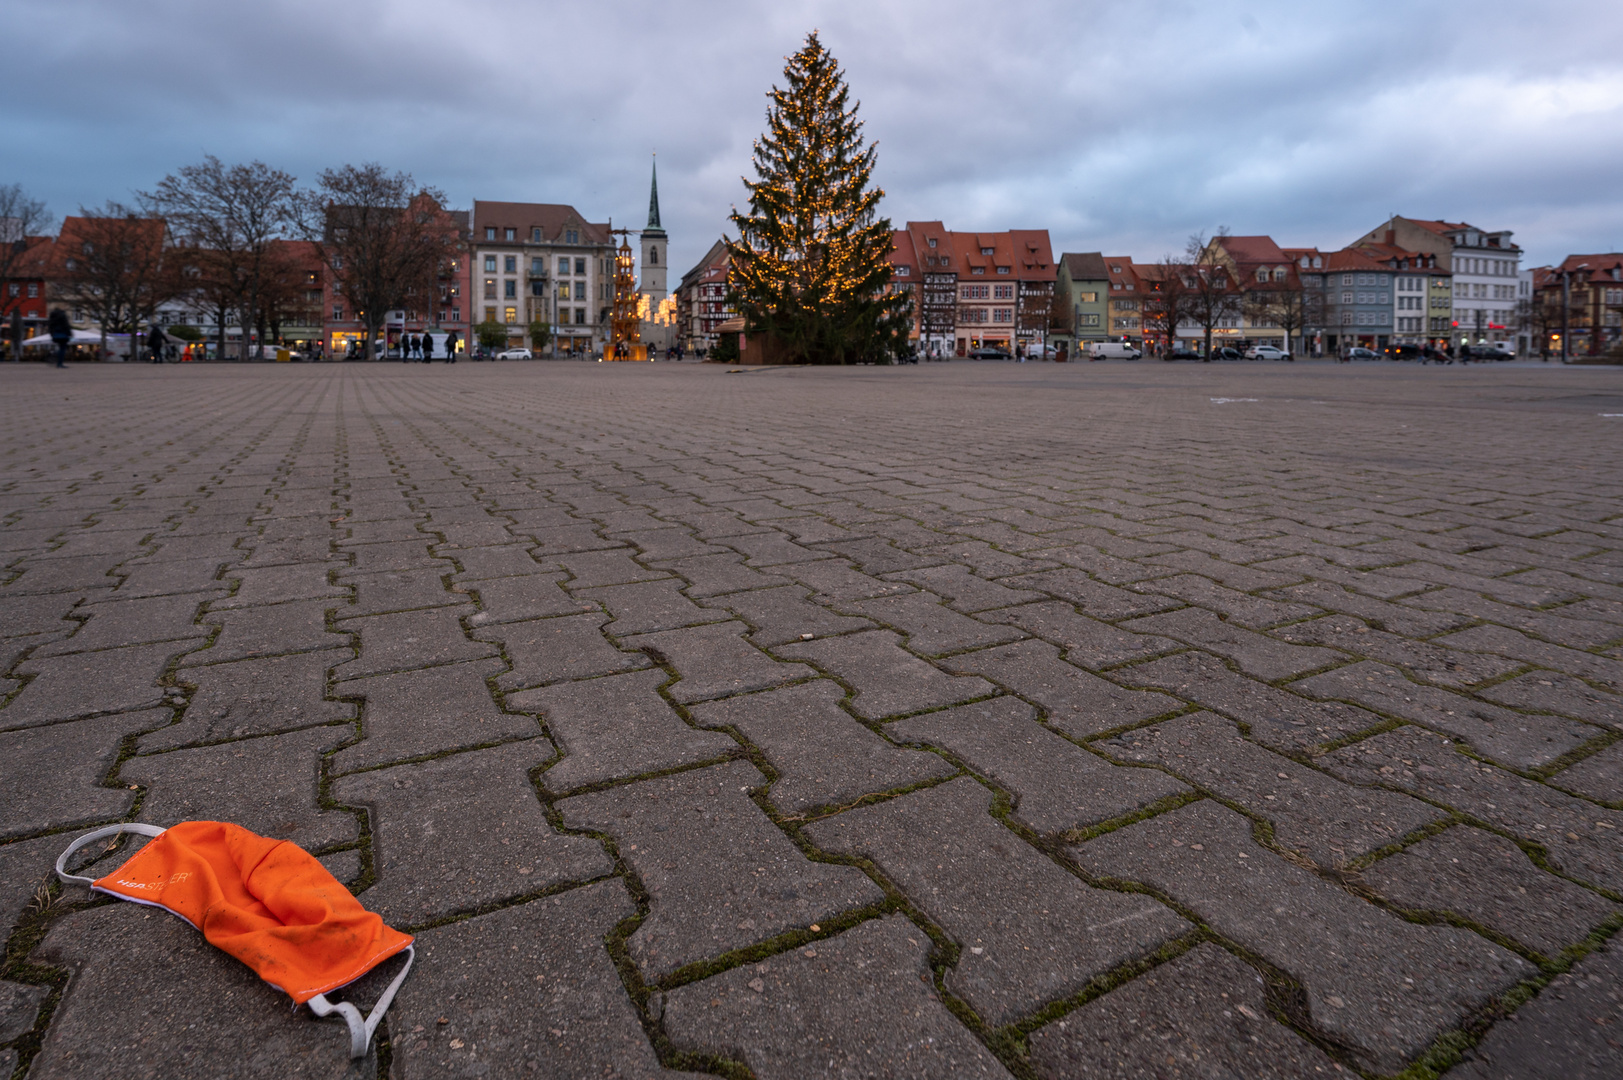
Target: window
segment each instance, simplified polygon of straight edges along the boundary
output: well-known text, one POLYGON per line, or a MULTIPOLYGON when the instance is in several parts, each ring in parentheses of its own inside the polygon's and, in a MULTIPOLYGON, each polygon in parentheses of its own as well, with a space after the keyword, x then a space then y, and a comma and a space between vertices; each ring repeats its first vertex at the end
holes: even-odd
POLYGON ((1014 299, 1014 286, 1011 284, 998 284, 993 287, 993 299, 1014 299))
POLYGON ((492 241, 496 239, 496 231, 495 227, 486 226, 485 231, 485 239, 488 241, 492 241))
POLYGON ((517 321, 517 308, 512 306, 504 307, 504 322, 508 324, 515 324, 517 321))
POLYGON ((1008 275, 1010 272, 1010 268, 1006 266, 999 266, 997 269, 997 273, 1001 275, 1008 275))
POLYGON ((558 271, 559 275, 568 275, 570 272, 570 259, 566 257, 558 257, 558 271))
POLYGON ((530 272, 532 276, 543 276, 545 273, 545 261, 543 257, 532 257, 530 272))
POLYGON ((927 239, 928 246, 932 249, 937 248, 937 239, 933 238, 927 239))
POLYGON ((1341 325, 1352 325, 1354 316, 1353 312, 1349 311, 1343 311, 1341 314, 1341 325))
POLYGON ((1274 280, 1277 282, 1282 282, 1287 280, 1287 272, 1285 267, 1277 267, 1274 272, 1274 280))
POLYGON ((538 243, 542 241, 542 231, 540 227, 532 227, 531 232, 531 241, 538 243))
POLYGON ((531 279, 531 295, 537 297, 541 297, 545 295, 545 281, 541 279, 531 279))
POLYGON ((1265 268, 1259 268, 1256 272, 1256 277, 1258 282, 1264 283, 1269 280, 1269 271, 1265 268))
POLYGON ((1322 257, 1318 256, 1314 256, 1312 259, 1312 266, 1319 269, 1322 265, 1322 257))
POLYGON ((971 272, 972 276, 984 275, 984 267, 972 267, 971 272))
POLYGON ((503 295, 504 299, 516 299, 517 293, 516 291, 517 283, 514 279, 505 279, 503 283, 503 295))
POLYGON ((1117 274, 1121 273, 1121 266, 1112 266, 1109 268, 1111 273, 1115 273, 1117 274))
POLYGON ((574 294, 573 298, 577 301, 583 301, 587 299, 587 283, 583 281, 576 281, 574 284, 574 294))
POLYGON ((510 227, 505 229, 504 237, 506 241, 511 242, 516 240, 516 230, 510 227))
POLYGON ((9 295, 14 298, 19 297, 20 295, 20 285, 15 283, 9 285, 9 295))
POLYGON ((586 310, 582 308, 576 308, 574 311, 576 325, 586 325, 586 310))
POLYGON ((484 259, 484 270, 487 274, 496 272, 496 256, 492 255, 486 255, 484 259))
POLYGON ((996 323, 1009 323, 1013 321, 1013 312, 1011 308, 994 308, 992 315, 992 321, 996 323))
POLYGON ((961 287, 961 297, 966 300, 977 299, 985 299, 989 297, 989 286, 983 285, 966 284, 961 287))
POLYGON ((1080 325, 1084 327, 1098 327, 1100 324, 1100 316, 1096 313, 1083 313, 1081 316, 1080 325))
POLYGON ((586 266, 587 260, 583 257, 577 257, 575 260, 575 274, 583 276, 587 273, 586 266))
POLYGON ((1343 292, 1341 295, 1341 303, 1345 305, 1353 303, 1354 294, 1350 292, 1343 292))
MULTIPOLYGON (((1349 286, 1354 284, 1353 275, 1349 274, 1344 274, 1342 277, 1342 286, 1349 286)), ((1351 301, 1343 301, 1347 303, 1351 301)))
POLYGON ((648 265, 658 265, 659 259, 657 245, 649 248, 648 265))
POLYGON ((579 236, 579 231, 576 229, 566 229, 564 232, 564 238, 565 242, 571 245, 580 243, 579 236))
POLYGON ((450 321, 455 322, 461 322, 461 312, 459 307, 452 307, 450 310, 450 321))
POLYGON ((1138 304, 1136 300, 1123 300, 1115 302, 1118 310, 1138 310, 1138 304))
POLYGON ((484 299, 491 300, 496 299, 496 279, 487 277, 484 281, 484 299))
POLYGON ((494 322, 496 319, 496 308, 492 306, 486 306, 484 309, 484 321, 489 322, 494 322))
POLYGON ((342 306, 335 305, 332 310, 332 321, 342 321, 344 316, 342 306))
POLYGON ((896 276, 905 277, 910 276, 911 270, 910 266, 904 266, 897 266, 895 269, 896 276))
POLYGON ((1079 298, 1081 302, 1097 302, 1098 298, 1098 291, 1084 291, 1079 293, 1079 298))
POLYGON ((1383 305, 1389 303, 1389 294, 1385 292, 1379 292, 1378 298, 1375 302, 1383 305))

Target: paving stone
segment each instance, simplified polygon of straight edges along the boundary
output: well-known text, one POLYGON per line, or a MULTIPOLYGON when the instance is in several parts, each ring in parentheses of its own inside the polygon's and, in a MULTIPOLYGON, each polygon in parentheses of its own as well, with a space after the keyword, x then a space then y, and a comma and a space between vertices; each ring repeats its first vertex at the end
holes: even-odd
MULTIPOLYGON (((217 591, 225 582, 218 577, 219 571, 226 566, 226 560, 218 558, 203 558, 145 563, 123 567, 120 571, 126 575, 114 592, 118 599, 130 599, 173 594, 217 591)), ((98 577, 90 577, 83 587, 94 587, 105 580, 98 577)))
POLYGON ((848 610, 898 629, 906 635, 907 645, 913 652, 934 655, 1008 642, 1023 636, 1019 630, 984 623, 961 614, 944 605, 939 597, 923 592, 912 592, 907 594, 853 602, 845 605, 848 610))
POLYGON ((413 539, 351 545, 344 548, 352 560, 348 572, 357 574, 426 569, 449 574, 453 569, 445 559, 436 557, 429 552, 436 538, 419 533, 413 539))
MULTIPOLYGON (((553 561, 562 565, 573 576, 567 586, 573 590, 665 578, 670 576, 662 571, 650 570, 633 561, 631 550, 622 549, 561 555, 553 561)), ((549 553, 543 547, 531 552, 539 558, 549 553)))
POLYGON ((210 611, 203 616, 206 625, 220 625, 220 633, 211 646, 191 652, 180 663, 183 668, 286 653, 350 648, 353 639, 350 633, 363 625, 358 622, 345 623, 339 633, 328 630, 328 613, 338 602, 327 600, 306 600, 274 605, 217 612, 210 611))
POLYGON ((71 914, 55 924, 34 956, 40 961, 69 968, 68 985, 30 1069, 30 1076, 56 1078, 126 1076, 188 1078, 373 1077, 374 1056, 352 1069, 343 1027, 316 1020, 308 1010, 289 1010, 287 996, 260 980, 247 966, 209 944, 194 928, 162 911, 131 903, 113 903, 71 914))
POLYGON ((543 784, 555 793, 586 785, 709 760, 737 750, 737 744, 724 734, 691 729, 656 691, 667 679, 666 673, 657 669, 556 685, 508 695, 508 707, 541 713, 564 758, 542 775, 543 784))
POLYGON ((1481 697, 1519 709, 1557 713, 1623 731, 1623 697, 1597 689, 1578 679, 1555 672, 1537 670, 1478 691, 1481 697))
POLYGON ((356 717, 355 705, 325 700, 328 669, 352 657, 348 650, 302 653, 187 668, 177 680, 193 688, 181 721, 142 737, 141 752, 153 752, 192 743, 267 734, 356 717))
POLYGON ((846 805, 868 794, 890 790, 953 773, 953 767, 938 756, 891 746, 838 707, 845 690, 828 679, 694 707, 694 721, 704 727, 734 726, 748 741, 760 748, 779 775, 768 795, 780 812, 802 814, 817 807, 846 805))
POLYGON ((1110 624, 1078 614, 1071 604, 1059 601, 1048 601, 980 614, 981 620, 1015 625, 1064 648, 1066 661, 1096 669, 1181 648, 1179 643, 1168 638, 1133 633, 1110 624))
POLYGON ((497 686, 506 691, 567 679, 584 678, 650 666, 649 661, 637 652, 622 650, 609 642, 601 632, 609 617, 594 612, 491 626, 474 632, 475 639, 499 645, 514 669, 498 677, 497 686))
POLYGON ((225 580, 241 582, 234 595, 211 603, 211 611, 218 611, 298 600, 329 599, 333 607, 347 602, 350 594, 346 587, 328 583, 329 571, 343 568, 339 563, 315 563, 309 564, 271 567, 259 569, 231 568, 225 580))
POLYGON ((443 577, 451 571, 450 564, 442 568, 393 571, 343 576, 343 583, 354 590, 355 603, 336 608, 335 619, 345 619, 427 607, 456 605, 466 602, 466 595, 447 590, 443 577))
POLYGON ((990 792, 971 778, 961 779, 807 825, 806 834, 824 850, 868 857, 964 949, 947 978, 947 988, 965 999, 990 1026, 997 1027, 1034 1012, 1048 1002, 1076 993, 1091 979, 1153 950, 1190 927, 1184 919, 1145 895, 1107 892, 1088 886, 989 817, 990 792))
POLYGON ((1552 864, 1575 878, 1616 890, 1623 889, 1623 842, 1617 834, 1623 823, 1618 814, 1460 753, 1443 736, 1407 725, 1337 751, 1323 758, 1325 767, 1355 783, 1382 784, 1404 790, 1474 817, 1515 836, 1545 846, 1552 864))
POLYGON ((1320 614, 1318 609, 1299 604, 1290 604, 1264 599, 1223 587, 1197 575, 1180 575, 1175 577, 1159 578, 1133 587, 1138 590, 1174 598, 1215 611, 1234 623, 1248 628, 1260 630, 1320 614))
POLYGON ((907 582, 946 598, 950 608, 968 614, 1045 599, 1046 594, 1030 589, 1015 588, 979 577, 963 566, 945 564, 898 571, 885 575, 888 579, 907 582))
POLYGON ((746 567, 743 556, 730 551, 719 554, 698 556, 660 564, 689 583, 684 591, 693 598, 705 598, 738 591, 786 584, 788 579, 779 575, 766 573, 746 567))
POLYGON ((526 546, 518 545, 465 548, 439 547, 438 554, 455 560, 463 569, 453 577, 458 581, 477 581, 487 579, 536 574, 545 567, 530 555, 526 546))
POLYGON ((778 572, 811 589, 818 603, 852 601, 912 591, 910 586, 886 581, 860 573, 843 559, 824 559, 814 562, 806 562, 786 565, 778 568, 778 572))
POLYGON ((745 640, 749 627, 734 621, 710 625, 621 638, 622 647, 641 650, 656 662, 676 668, 680 679, 668 690, 674 700, 686 704, 764 689, 817 674, 806 665, 781 663, 745 640))
POLYGON ((26 840, 0 843, 0 932, 8 936, 22 914, 35 899, 37 891, 54 878, 54 862, 77 834, 70 831, 26 840))
POLYGON ((823 549, 837 554, 854 562, 861 572, 874 576, 879 576, 944 562, 941 557, 924 557, 905 550, 882 538, 870 537, 844 540, 821 544, 823 549))
POLYGON ((1414 607, 1391 603, 1355 592, 1340 585, 1322 581, 1313 581, 1279 590, 1274 594, 1283 600, 1320 608, 1361 619, 1372 628, 1410 637, 1428 637, 1455 629, 1470 621, 1468 616, 1454 613, 1418 610, 1414 607))
POLYGON ((414 969, 390 1010, 394 1072, 403 1080, 474 1075, 496 1078, 541 1076, 580 1080, 610 1075, 634 1080, 693 1075, 660 1068, 602 939, 636 910, 619 882, 605 881, 418 933, 414 969))
POLYGON ((36 676, 0 712, 0 729, 16 728, 105 713, 148 708, 162 704, 166 695, 156 684, 172 657, 195 645, 185 641, 112 649, 70 656, 29 658, 14 667, 15 674, 36 676))
POLYGON ((645 633, 725 620, 725 614, 708 608, 699 607, 681 593, 682 583, 674 578, 588 590, 577 590, 575 595, 579 598, 600 603, 612 614, 613 621, 606 630, 618 636, 645 633))
POLYGON ((1232 660, 1246 674, 1269 681, 1298 675, 1348 660, 1345 654, 1329 649, 1290 644, 1224 621, 1214 614, 1199 608, 1184 609, 1122 623, 1123 629, 1141 633, 1163 634, 1232 660))
POLYGON ((151 595, 157 592, 191 591, 182 587, 151 588, 158 585, 178 585, 195 583, 204 572, 208 573, 210 579, 221 563, 211 561, 205 565, 174 563, 164 567, 134 566, 114 572, 122 560, 117 556, 91 555, 72 558, 40 558, 19 562, 10 567, 8 572, 20 572, 21 576, 7 582, 0 596, 8 598, 53 593, 101 589, 111 586, 128 586, 122 590, 124 596, 151 595))
POLYGON ((1385 1073, 1397 1071, 1488 1000, 1536 972, 1530 963, 1468 931, 1448 926, 1412 924, 1356 898, 1253 842, 1249 820, 1210 801, 1203 801, 1105 835, 1071 850, 1081 866, 1090 873, 1146 883, 1188 906, 1216 931, 1283 969, 1302 983, 1313 1025, 1357 1054, 1364 1067, 1385 1073))
POLYGON ((1403 599, 1402 606, 1442 613, 1456 613, 1534 634, 1549 641, 1575 648, 1588 649, 1609 644, 1617 640, 1623 633, 1615 622, 1606 620, 1606 609, 1592 605, 1610 604, 1610 601, 1587 600, 1544 611, 1537 611, 1493 601, 1474 592, 1451 587, 1435 588, 1403 599))
POLYGON ((1244 1077, 1256 1080, 1289 1080, 1319 1073, 1334 1075, 1338 1067, 1323 1051, 1271 1018, 1260 974, 1215 944, 1203 943, 1179 957, 1030 1034, 1028 1041, 1032 1064, 1043 1078, 1097 1077, 1103 1080, 1142 1080, 1160 1076, 1244 1077))
POLYGON ((873 628, 873 623, 866 619, 836 614, 825 607, 809 600, 810 590, 796 584, 735 593, 713 600, 713 605, 722 607, 744 619, 753 629, 749 637, 757 645, 770 648, 801 640, 807 635, 820 637, 873 628))
POLYGON ((1175 700, 1153 692, 1126 689, 1061 660, 1058 648, 1045 642, 1031 640, 955 656, 942 660, 940 664, 952 672, 980 674, 1001 684, 1043 708, 1050 723, 1071 736, 1081 738, 1174 711, 1181 706, 1175 700))
POLYGON ((65 633, 74 631, 78 624, 66 618, 82 600, 94 595, 104 594, 107 590, 96 590, 89 593, 55 593, 0 597, 0 625, 8 636, 17 636, 46 633, 65 633))
MULTIPOLYGON (((1055 569, 1060 565, 1052 559, 1045 557, 1027 557, 998 549, 982 540, 970 540, 956 543, 946 544, 928 550, 927 554, 940 556, 965 565, 980 576, 997 579, 1055 569)), ((1007 584, 1020 588, 1030 587, 1027 582, 1014 581, 1007 584)))
POLYGON ((1623 1024, 1623 951, 1615 940, 1582 960, 1570 971, 1555 978, 1539 994, 1510 1017, 1498 1023, 1457 1068, 1446 1074, 1449 1080, 1609 1080, 1623 1071, 1623 1039, 1618 1039, 1618 1027, 1623 1024))
POLYGON ((585 522, 576 524, 552 527, 532 527, 516 516, 513 533, 531 538, 536 545, 532 553, 539 558, 558 556, 567 556, 571 559, 579 559, 581 553, 598 552, 623 548, 623 541, 606 539, 599 535, 595 526, 585 522))
POLYGON ((1059 569, 1007 578, 1003 583, 1013 586, 1040 590, 1076 606, 1083 614, 1096 619, 1111 620, 1151 614, 1177 606, 1163 597, 1144 595, 1097 582, 1079 569, 1059 569))
POLYGON ((645 561, 654 562, 666 562, 720 554, 733 554, 726 549, 698 540, 685 528, 653 528, 610 534, 636 545, 645 561))
MULTIPOLYGON (((160 597, 80 605, 73 613, 77 616, 88 616, 88 621, 63 640, 46 643, 34 651, 33 656, 41 657, 159 642, 206 637, 212 629, 195 623, 201 604, 210 597, 206 594, 184 594, 176 597, 160 597)), ((64 622, 63 627, 75 626, 70 622, 64 622)))
POLYGON ((364 698, 360 742, 333 755, 331 768, 335 773, 366 768, 382 764, 537 734, 533 718, 500 710, 493 701, 484 680, 502 670, 501 661, 492 659, 378 676, 338 683, 333 690, 333 697, 364 698))
POLYGON ((1542 642, 1505 627, 1483 625, 1438 639, 1436 643, 1458 649, 1493 653, 1542 666, 1599 683, 1615 691, 1623 691, 1623 661, 1578 650, 1542 642))
POLYGON ((1463 825, 1419 842, 1366 868, 1360 877, 1371 890, 1401 908, 1419 912, 1455 913, 1497 930, 1547 956, 1556 958, 1565 947, 1579 942, 1619 908, 1593 892, 1537 868, 1516 843, 1498 835, 1463 825))
POLYGON ((1380 661, 1402 667, 1428 682, 1455 689, 1468 689, 1481 682, 1508 674, 1522 667, 1520 663, 1482 654, 1447 648, 1371 628, 1360 619, 1342 616, 1329 616, 1283 627, 1272 632, 1274 636, 1291 642, 1327 645, 1349 655, 1380 661))
POLYGON ((776 651, 787 658, 809 660, 852 686, 856 693, 850 707, 865 719, 876 719, 935 706, 955 704, 991 694, 995 688, 981 678, 948 676, 902 648, 899 636, 889 631, 878 630, 782 646, 776 651))
POLYGON ((570 881, 588 880, 612 872, 612 863, 596 840, 557 833, 549 823, 528 774, 554 753, 545 739, 529 740, 341 777, 332 784, 333 799, 344 805, 364 806, 371 814, 376 882, 360 898, 391 925, 406 926, 515 899, 570 881))
POLYGON ((1410 682, 1396 667, 1364 661, 1291 684, 1291 689, 1320 699, 1339 698, 1387 712, 1469 742, 1484 754, 1517 767, 1530 768, 1550 762, 1599 733, 1598 729, 1558 717, 1522 715, 1441 689, 1410 682))
POLYGON ((1341 781, 1263 748, 1241 737, 1234 724, 1210 713, 1197 713, 1124 734, 1120 739, 1098 744, 1107 754, 1129 761, 1158 763, 1183 779, 1272 823, 1278 844, 1303 853, 1324 867, 1335 868, 1395 842, 1411 832, 1444 816, 1442 812, 1417 800, 1388 791, 1349 787, 1341 781))
POLYGON ((366 617, 346 621, 343 628, 359 634, 359 657, 336 668, 335 678, 349 679, 388 672, 478 659, 494 655, 497 650, 487 643, 468 639, 459 619, 473 614, 472 607, 432 609, 366 617))
POLYGON ((631 956, 651 978, 814 924, 883 899, 883 891, 855 867, 810 862, 746 794, 766 781, 748 762, 731 762, 562 800, 555 805, 567 827, 600 831, 615 836, 621 856, 649 892, 651 913, 626 942, 631 956))
POLYGON ((563 591, 559 584, 563 574, 527 574, 520 576, 483 580, 470 587, 477 595, 481 610, 468 618, 471 625, 480 626, 569 614, 594 609, 590 602, 575 599, 563 591))
POLYGON ((7 981, 0 981, 0 1042, 10 1042, 33 1028, 41 1004, 49 991, 48 986, 33 986, 7 981))
POLYGON ((679 1049, 712 1051, 718 1045, 734 1051, 760 1080, 783 1080, 807 1076, 988 1077, 1007 1079, 1010 1073, 944 1008, 929 979, 929 939, 900 914, 863 923, 839 935, 818 941, 809 951, 803 949, 680 987, 664 996, 664 1029, 679 1049))
POLYGON ((920 715, 886 725, 886 734, 894 740, 941 747, 965 763, 970 769, 1008 790, 1015 798, 1014 816, 1040 834, 1049 834, 1089 826, 1130 812, 1189 789, 1160 770, 1116 767, 1037 724, 1037 710, 1022 701, 1005 697, 920 715))
POLYGON ((1251 737, 1274 749, 1312 751, 1314 747, 1385 723, 1382 717, 1363 709, 1334 702, 1320 703, 1280 690, 1231 672, 1221 661, 1201 653, 1189 652, 1114 671, 1111 678, 1128 686, 1154 686, 1247 724, 1251 737))
POLYGON ((122 816, 132 804, 135 795, 127 786, 103 787, 127 735, 164 724, 170 717, 168 710, 146 710, 0 733, 0 790, 7 793, 7 812, 0 819, 0 838, 20 837, 50 829, 61 829, 122 816))
POLYGON ((1550 777, 1551 783, 1566 790, 1604 802, 1623 805, 1623 743, 1614 743, 1592 756, 1583 759, 1550 777))
POLYGON ((265 836, 292 841, 311 851, 358 840, 358 824, 351 814, 321 810, 319 796, 323 754, 352 737, 352 728, 333 726, 132 758, 121 764, 119 781, 148 789, 138 819, 164 827, 192 820, 228 821, 265 836))
MULTIPOLYGON (((829 552, 796 544, 781 533, 774 530, 764 532, 718 537, 701 532, 701 536, 706 539, 714 539, 746 556, 746 566, 753 568, 774 567, 829 558, 829 552)), ((900 567, 885 565, 887 570, 900 567)))

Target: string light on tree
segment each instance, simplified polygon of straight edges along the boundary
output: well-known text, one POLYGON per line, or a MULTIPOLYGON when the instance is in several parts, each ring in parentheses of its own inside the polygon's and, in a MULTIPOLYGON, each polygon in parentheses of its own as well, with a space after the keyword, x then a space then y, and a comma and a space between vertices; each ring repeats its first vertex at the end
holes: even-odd
POLYGON ((730 215, 739 239, 725 239, 730 261, 729 302, 744 317, 746 328, 766 353, 782 361, 820 363, 886 362, 906 349, 911 293, 891 291, 891 222, 877 214, 883 190, 870 187, 877 151, 866 142, 841 69, 813 32, 785 67, 786 88, 771 90, 766 133, 754 143, 755 181, 745 180, 750 210, 730 215))

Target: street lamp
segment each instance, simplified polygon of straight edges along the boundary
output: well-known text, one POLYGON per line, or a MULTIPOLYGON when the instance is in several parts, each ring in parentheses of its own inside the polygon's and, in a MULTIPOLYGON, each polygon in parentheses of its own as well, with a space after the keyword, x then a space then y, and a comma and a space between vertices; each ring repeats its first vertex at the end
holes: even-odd
POLYGON ((1569 362, 1570 350, 1569 340, 1570 336, 1569 326, 1570 304, 1570 274, 1575 270, 1587 269, 1587 263, 1583 263, 1571 269, 1563 268, 1562 272, 1563 278, 1562 307, 1561 363, 1565 364, 1569 362))

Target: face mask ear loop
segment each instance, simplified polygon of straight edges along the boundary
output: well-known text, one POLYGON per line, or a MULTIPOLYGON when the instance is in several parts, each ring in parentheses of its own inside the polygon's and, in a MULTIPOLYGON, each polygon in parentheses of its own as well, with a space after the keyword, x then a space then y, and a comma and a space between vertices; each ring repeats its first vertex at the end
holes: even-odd
POLYGON ((414 946, 405 948, 406 962, 403 968, 386 988, 374 1006, 370 1014, 364 1020, 358 1008, 350 1002, 330 1003, 323 994, 309 998, 307 1003, 315 1015, 323 1017, 336 1013, 343 1016, 348 1026, 351 1040, 350 1057, 358 1060, 366 1055, 375 1030, 410 970, 414 961, 414 946))
POLYGON ((88 886, 94 884, 95 879, 66 873, 66 862, 73 854, 85 846, 102 838, 128 832, 153 837, 160 836, 166 829, 142 823, 119 823, 94 830, 75 839, 58 858, 55 865, 55 872, 63 882, 88 886))

